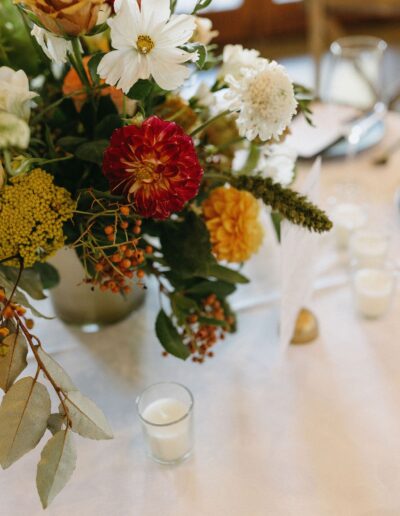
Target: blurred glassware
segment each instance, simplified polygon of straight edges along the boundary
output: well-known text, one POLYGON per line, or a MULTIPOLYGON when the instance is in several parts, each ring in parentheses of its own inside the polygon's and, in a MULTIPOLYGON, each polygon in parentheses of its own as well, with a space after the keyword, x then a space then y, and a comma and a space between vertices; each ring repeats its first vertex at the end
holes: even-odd
POLYGON ((370 267, 366 267, 357 262, 352 262, 352 283, 355 306, 358 313, 363 317, 370 319, 376 319, 385 315, 388 311, 391 305, 394 295, 396 283, 396 271, 393 265, 388 262, 378 265, 370 267))
POLYGON ((351 105, 363 109, 370 109, 378 102, 382 100, 382 63, 387 44, 384 40, 371 36, 347 36, 338 39, 331 44, 330 51, 330 64, 322 91, 322 99, 327 102, 351 105))
POLYGON ((388 255, 390 239, 389 233, 383 229, 376 229, 368 227, 357 231, 352 234, 350 240, 350 253, 353 260, 363 267, 378 267, 385 263, 388 255))

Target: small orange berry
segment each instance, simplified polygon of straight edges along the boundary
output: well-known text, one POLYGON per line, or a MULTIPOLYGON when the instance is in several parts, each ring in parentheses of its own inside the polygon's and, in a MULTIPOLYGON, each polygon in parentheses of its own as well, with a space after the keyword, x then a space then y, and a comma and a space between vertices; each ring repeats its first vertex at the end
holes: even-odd
POLYGON ((30 330, 32 330, 34 326, 34 321, 31 319, 26 319, 25 321, 26 327, 30 330))
POLYGON ((113 263, 117 263, 121 262, 122 258, 120 254, 118 253, 116 253, 112 255, 111 260, 113 263))
POLYGON ((140 234, 141 233, 141 229, 140 226, 135 226, 133 229, 133 233, 136 235, 140 234))
POLYGON ((127 294, 131 292, 131 287, 127 286, 123 287, 123 290, 125 294, 127 294))
POLYGON ((114 230, 113 226, 109 225, 104 228, 104 233, 107 235, 111 235, 113 232, 114 234, 114 230))
POLYGON ((133 250, 129 249, 127 249, 124 254, 126 254, 124 255, 128 258, 132 257, 135 253, 133 250))
POLYGON ((108 235, 107 236, 107 240, 111 242, 114 242, 115 237, 114 234, 110 234, 108 235))
POLYGON ((3 317, 7 319, 13 317, 14 313, 14 311, 11 306, 10 307, 9 305, 5 307, 2 313, 3 317))
POLYGON ((125 230, 128 229, 129 225, 130 224, 126 221, 122 221, 120 224, 121 229, 125 230))
POLYGON ((145 253, 148 254, 152 254, 153 252, 153 247, 149 245, 145 247, 145 253))
POLYGON ((129 206, 121 206, 120 209, 121 214, 126 216, 130 214, 130 210, 129 206))
POLYGON ((130 266, 131 268, 131 261, 128 259, 126 258, 122 260, 121 265, 123 268, 128 269, 130 266))
POLYGON ((6 337, 8 336, 10 332, 8 328, 6 327, 1 327, 0 330, 0 336, 2 337, 6 337))
POLYGON ((134 275, 133 271, 127 271, 124 273, 125 277, 126 277, 130 279, 132 279, 134 275))
POLYGON ((137 219, 135 222, 135 225, 140 227, 141 225, 142 227, 142 221, 141 219, 137 219))
POLYGON ((104 265, 103 264, 98 262, 98 263, 95 264, 95 270, 98 272, 102 271, 104 269, 104 265))
POLYGON ((141 279, 145 276, 145 274, 144 270, 140 269, 136 272, 137 277, 141 279))

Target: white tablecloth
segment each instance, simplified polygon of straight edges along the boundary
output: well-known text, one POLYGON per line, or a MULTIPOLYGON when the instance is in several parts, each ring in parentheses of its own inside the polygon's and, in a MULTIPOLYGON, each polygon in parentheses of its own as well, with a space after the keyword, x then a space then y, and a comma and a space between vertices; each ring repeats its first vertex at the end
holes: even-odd
MULTIPOLYGON (((78 437, 78 465, 71 481, 46 512, 52 516, 394 516, 400 515, 400 304, 397 296, 394 308, 383 321, 362 321, 355 315, 349 286, 345 285, 318 291, 315 297, 315 310, 320 320, 321 337, 309 346, 290 347, 282 357, 278 352, 278 304, 271 303, 241 310, 239 331, 216 349, 216 357, 202 366, 162 357, 152 327, 157 305, 157 297, 151 292, 145 307, 121 324, 95 335, 83 335, 55 321, 38 324, 37 331, 47 347, 70 373, 77 385, 103 408, 114 429, 115 440, 99 443, 78 437), (134 403, 135 397, 146 385, 163 380, 175 380, 187 385, 195 395, 196 452, 188 462, 173 468, 160 466, 150 461, 145 455, 134 403)), ((396 233, 400 234, 393 198, 400 181, 400 153, 384 168, 373 168, 370 159, 380 151, 376 147, 351 163, 336 161, 323 164, 322 195, 328 203, 337 183, 347 179, 351 169, 357 181, 363 185, 365 200, 376 202, 375 213, 389 216, 395 233, 392 252, 400 249, 396 233)), ((43 514, 35 487, 35 474, 41 446, 0 475, 0 515, 5 516, 33 516, 43 514)), ((245 304, 273 291, 277 273, 266 240, 266 249, 248 266, 255 281, 241 290, 239 301, 245 304)), ((321 273, 324 278, 344 275, 343 258, 335 254, 331 236, 321 239, 321 273)), ((400 134, 400 117, 391 114, 383 148, 400 134)))

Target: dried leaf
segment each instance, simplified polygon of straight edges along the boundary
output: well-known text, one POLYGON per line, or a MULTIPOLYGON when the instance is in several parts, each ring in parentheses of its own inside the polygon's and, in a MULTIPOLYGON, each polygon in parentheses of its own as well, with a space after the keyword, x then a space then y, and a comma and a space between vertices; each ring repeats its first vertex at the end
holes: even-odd
POLYGON ((51 404, 49 395, 47 389, 31 377, 26 377, 15 383, 5 395, 0 410, 0 463, 4 470, 36 446, 42 437, 47 427, 47 421, 50 414, 51 404))
POLYGON ((69 376, 63 368, 48 354, 41 348, 38 348, 38 353, 41 360, 44 366, 58 386, 65 392, 76 391, 77 389, 73 383, 69 376))
POLYGON ((69 429, 58 431, 48 442, 41 453, 41 459, 38 465, 36 482, 38 491, 42 504, 45 509, 66 485, 75 469, 77 456, 72 433, 69 429))
POLYGON ((2 341, 7 346, 8 350, 5 356, 0 356, 0 388, 6 392, 8 391, 16 379, 27 366, 27 357, 28 349, 25 337, 20 332, 11 334, 2 341))
POLYGON ((71 391, 65 401, 72 424, 72 430, 84 437, 97 440, 104 439, 109 439, 113 438, 112 431, 102 411, 96 406, 94 402, 87 398, 78 391, 71 391))
POLYGON ((60 431, 65 421, 65 414, 55 413, 49 416, 47 423, 47 427, 53 435, 54 435, 60 431))

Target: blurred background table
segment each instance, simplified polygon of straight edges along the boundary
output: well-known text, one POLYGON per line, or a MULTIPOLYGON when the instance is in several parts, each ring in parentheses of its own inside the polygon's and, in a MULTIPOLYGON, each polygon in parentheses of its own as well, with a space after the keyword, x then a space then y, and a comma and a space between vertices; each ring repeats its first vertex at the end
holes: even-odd
MULTIPOLYGON (((349 284, 317 291, 314 308, 320 320, 321 337, 309 346, 291 346, 282 357, 278 351, 278 304, 270 303, 249 307, 254 300, 274 292, 277 282, 277 257, 272 235, 268 233, 264 249, 247 267, 254 283, 240 290, 235 302, 245 308, 241 310, 239 331, 218 347, 215 358, 201 366, 163 357, 153 332, 153 322, 158 303, 155 291, 151 288, 145 307, 121 324, 93 335, 84 335, 55 321, 38 323, 37 332, 57 360, 67 368, 77 385, 103 408, 114 429, 116 439, 106 442, 95 442, 78 438, 78 465, 72 480, 47 511, 48 516, 108 516, 112 515, 169 516, 371 516, 397 516, 400 512, 400 342, 399 295, 387 318, 377 321, 363 321, 355 315, 349 284), (195 397, 196 446, 194 455, 188 462, 173 468, 159 466, 145 456, 134 400, 145 386, 162 380, 173 380, 188 385, 195 397)), ((338 183, 346 180, 351 172, 378 214, 388 216, 394 235, 393 249, 398 257, 400 230, 399 215, 394 203, 395 192, 400 184, 400 152, 384 167, 373 167, 372 160, 400 133, 400 115, 388 116, 386 137, 380 145, 350 161, 324 162, 322 173, 322 195, 324 204, 328 203, 338 183)), ((6 516, 36 516, 42 513, 34 482, 40 451, 40 447, 0 476, 0 514, 6 516)), ((335 251, 332 235, 321 239, 321 278, 328 278, 346 274, 342 257, 335 251)))

